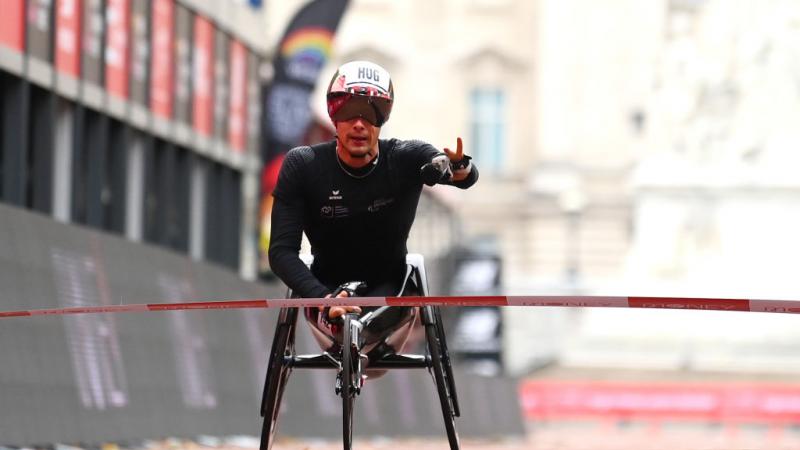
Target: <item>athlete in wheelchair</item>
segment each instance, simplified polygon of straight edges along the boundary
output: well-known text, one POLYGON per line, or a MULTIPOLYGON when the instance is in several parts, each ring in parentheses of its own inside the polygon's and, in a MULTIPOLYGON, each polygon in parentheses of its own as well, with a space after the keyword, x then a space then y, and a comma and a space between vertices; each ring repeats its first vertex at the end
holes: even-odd
POLYGON ((422 256, 408 254, 406 245, 423 185, 446 184, 465 189, 477 182, 478 171, 463 152, 460 137, 455 151, 445 148, 443 153, 422 141, 379 140, 380 127, 389 119, 395 93, 387 70, 371 62, 357 61, 340 66, 329 84, 327 95, 328 112, 338 134, 334 141, 291 150, 284 159, 274 191, 269 258, 273 272, 289 287, 291 296, 310 298, 335 297, 342 306, 304 309, 304 315, 323 353, 316 355, 295 355, 294 344, 298 308, 281 308, 270 355, 261 410, 264 420, 260 449, 269 450, 274 439, 282 394, 292 368, 336 368, 335 392, 343 398, 343 441, 345 450, 352 447, 352 413, 354 400, 366 380, 393 368, 426 368, 434 375, 451 449, 460 448, 453 418, 460 414, 438 307, 364 307, 347 305, 346 298, 361 296, 375 297, 422 296, 429 294, 422 256), (403 347, 418 315, 425 330, 428 351, 423 355, 403 355, 403 347), (303 232, 310 242, 312 255, 304 262, 299 254, 303 232))

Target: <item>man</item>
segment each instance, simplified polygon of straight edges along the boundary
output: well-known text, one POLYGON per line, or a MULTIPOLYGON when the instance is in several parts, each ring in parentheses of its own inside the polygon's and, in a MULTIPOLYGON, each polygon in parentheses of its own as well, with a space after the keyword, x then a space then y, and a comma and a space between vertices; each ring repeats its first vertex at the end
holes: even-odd
MULTIPOLYGON (((478 171, 463 152, 460 137, 455 151, 445 148, 443 153, 422 141, 379 140, 381 126, 389 119, 394 99, 393 84, 387 71, 376 64, 364 61, 355 61, 340 66, 327 88, 328 113, 336 129, 336 139, 330 142, 292 149, 285 157, 274 192, 269 259, 272 271, 300 297, 327 297, 344 283, 359 280, 367 283, 367 296, 398 296, 405 277, 406 243, 415 215, 423 184, 447 184, 466 189, 478 180, 478 171), (310 271, 298 256, 303 231, 309 239, 314 260, 310 271)), ((348 312, 362 312, 358 306, 330 307, 328 318, 332 319, 348 312)), ((343 297, 350 294, 346 290, 337 295, 343 297)))

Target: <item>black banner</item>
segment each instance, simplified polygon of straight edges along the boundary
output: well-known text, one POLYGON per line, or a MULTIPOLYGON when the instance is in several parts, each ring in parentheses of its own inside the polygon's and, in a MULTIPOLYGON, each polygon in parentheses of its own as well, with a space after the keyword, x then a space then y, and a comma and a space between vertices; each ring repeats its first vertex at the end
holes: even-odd
POLYGON ((217 28, 214 38, 214 91, 213 122, 214 136, 221 141, 227 140, 227 132, 228 118, 230 111, 230 94, 229 90, 230 82, 230 58, 229 54, 230 38, 226 33, 217 28))
POLYGON ((247 123, 246 127, 247 133, 247 151, 255 154, 259 151, 259 147, 261 136, 261 128, 260 123, 262 98, 261 87, 259 76, 259 72, 262 61, 258 54, 248 51, 248 61, 247 65, 248 69, 247 82, 247 123))
POLYGON ((85 0, 83 4, 84 11, 83 16, 81 49, 83 49, 83 53, 81 61, 82 65, 82 77, 86 80, 98 85, 103 85, 103 65, 104 39, 105 18, 104 17, 104 0, 85 0))
POLYGON ((177 4, 175 10, 176 14, 175 25, 175 50, 174 103, 174 119, 185 124, 190 124, 192 116, 192 82, 193 32, 192 28, 193 20, 193 15, 190 10, 182 5, 177 4))
POLYGON ((279 45, 274 62, 274 77, 266 92, 264 115, 264 138, 262 150, 263 171, 262 176, 262 196, 260 212, 262 261, 260 265, 262 273, 267 271, 266 254, 269 244, 269 220, 271 208, 271 195, 284 154, 292 148, 300 144, 312 120, 309 98, 315 87, 321 70, 330 57, 334 35, 349 0, 314 0, 302 8, 289 24, 279 45))
POLYGON ((150 57, 150 45, 151 25, 149 20, 151 15, 150 8, 150 2, 145 2, 137 1, 132 3, 131 63, 130 88, 130 99, 135 102, 144 106, 148 105, 148 81, 150 57))
POLYGON ((28 0, 27 25, 28 53, 33 56, 43 61, 51 62, 53 29, 53 3, 48 0, 28 0))

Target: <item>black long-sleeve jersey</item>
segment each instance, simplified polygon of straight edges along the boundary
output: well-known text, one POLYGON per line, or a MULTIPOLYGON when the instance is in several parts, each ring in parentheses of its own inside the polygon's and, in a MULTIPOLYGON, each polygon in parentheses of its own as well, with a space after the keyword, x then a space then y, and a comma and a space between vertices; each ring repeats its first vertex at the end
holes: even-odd
MULTIPOLYGON (((336 141, 292 149, 285 157, 274 192, 269 253, 269 260, 273 272, 301 297, 323 297, 331 292, 331 286, 358 279, 374 285, 401 277, 405 270, 406 243, 414 220, 423 184, 420 169, 434 157, 442 153, 429 144, 420 141, 380 140, 378 156, 373 162, 360 169, 347 168, 336 154, 336 141), (310 271, 298 257, 303 231, 309 239, 314 260, 310 271)), ((473 164, 470 174, 465 180, 447 183, 466 190, 478 180, 478 170, 473 164)))

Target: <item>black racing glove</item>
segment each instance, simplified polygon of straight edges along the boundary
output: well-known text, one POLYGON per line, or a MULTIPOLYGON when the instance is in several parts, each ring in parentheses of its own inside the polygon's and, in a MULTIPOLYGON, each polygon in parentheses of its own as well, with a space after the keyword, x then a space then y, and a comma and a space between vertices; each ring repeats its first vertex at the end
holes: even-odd
POLYGON ((347 292, 349 297, 355 297, 363 295, 366 291, 368 287, 367 283, 362 281, 352 281, 344 283, 339 286, 331 293, 331 297, 334 298, 338 296, 342 292, 347 292))
MULTIPOLYGON (((347 292, 348 298, 362 296, 366 291, 368 287, 367 282, 357 281, 353 281, 349 282, 346 282, 337 287, 331 294, 331 298, 335 298, 342 292, 347 292)), ((341 325, 343 315, 331 320, 329 317, 330 307, 325 307, 322 315, 322 319, 329 324, 341 325)))
POLYGON ((456 162, 451 161, 450 164, 450 169, 454 172, 460 170, 465 169, 470 166, 471 157, 467 155, 463 155, 461 160, 456 162))
POLYGON ((450 180, 452 176, 452 172, 449 158, 444 153, 436 156, 428 163, 421 167, 421 177, 423 182, 428 186, 432 186, 438 183, 446 182, 450 180))

